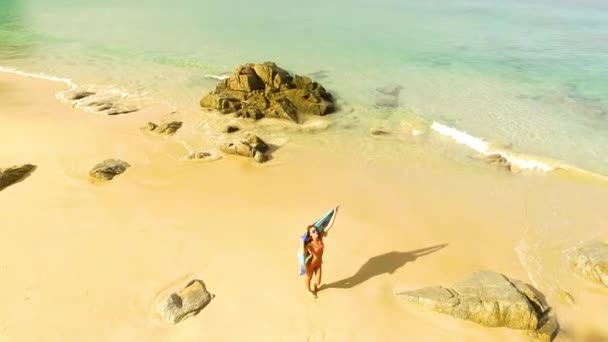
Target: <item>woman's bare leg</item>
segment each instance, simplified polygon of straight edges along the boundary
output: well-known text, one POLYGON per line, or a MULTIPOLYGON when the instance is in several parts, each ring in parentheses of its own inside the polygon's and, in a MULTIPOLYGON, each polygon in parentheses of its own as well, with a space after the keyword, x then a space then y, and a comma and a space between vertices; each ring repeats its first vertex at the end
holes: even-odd
POLYGON ((307 267, 305 278, 305 284, 307 292, 312 298, 316 298, 316 294, 311 290, 310 286, 313 275, 313 270, 308 268, 307 267))
POLYGON ((322 275, 322 266, 319 266, 315 271, 314 276, 315 280, 314 281, 314 292, 318 291, 321 283, 322 275))

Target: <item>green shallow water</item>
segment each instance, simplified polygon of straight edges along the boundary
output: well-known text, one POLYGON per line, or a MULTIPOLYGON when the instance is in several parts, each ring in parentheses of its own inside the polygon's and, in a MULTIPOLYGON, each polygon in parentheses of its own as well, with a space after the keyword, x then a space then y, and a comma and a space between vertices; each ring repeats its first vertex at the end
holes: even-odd
MULTIPOLYGON (((513 151, 555 159, 599 173, 608 174, 608 84, 608 5, 600 1, 495 1, 491 0, 397 1, 384 0, 283 2, 263 0, 254 4, 241 0, 227 2, 182 0, 137 2, 133 1, 2 0, 0 4, 0 65, 69 78, 81 85, 111 86, 173 104, 180 109, 196 111, 201 94, 212 89, 215 83, 203 75, 226 73, 242 62, 272 60, 291 71, 312 76, 337 95, 344 110, 334 117, 340 123, 356 118, 354 127, 330 129, 321 139, 325 141, 340 140, 361 146, 360 135, 377 125, 400 131, 402 121, 417 115, 429 122, 435 120, 490 142, 508 143, 513 151), (387 98, 376 89, 402 87, 390 107, 377 105, 387 98)), ((388 143, 378 151, 390 153, 391 147, 388 143)))

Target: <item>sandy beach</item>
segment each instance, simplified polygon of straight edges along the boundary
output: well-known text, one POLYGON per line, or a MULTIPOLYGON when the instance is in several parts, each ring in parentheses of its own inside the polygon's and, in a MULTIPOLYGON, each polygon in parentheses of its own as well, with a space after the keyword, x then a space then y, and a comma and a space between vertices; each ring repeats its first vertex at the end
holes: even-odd
MULTIPOLYGON (((114 117, 85 112, 57 100, 54 94, 66 88, 64 84, 0 72, 0 167, 29 163, 39 166, 29 178, 0 192, 1 227, 0 254, 0 340, 8 342, 35 341, 362 341, 530 341, 524 333, 502 328, 488 328, 400 302, 393 294, 395 290, 450 284, 475 271, 490 269, 538 286, 558 315, 562 330, 555 341, 599 341, 607 338, 608 292, 567 272, 549 276, 577 299, 574 305, 561 302, 556 292, 523 266, 517 249, 535 226, 548 226, 566 216, 591 238, 605 232, 608 189, 605 184, 544 173, 513 174, 490 169, 485 165, 457 163, 437 155, 414 154, 396 162, 361 163, 352 152, 338 146, 333 154, 320 152, 302 143, 285 144, 274 152, 272 160, 261 165, 244 158, 228 156, 210 163, 184 159, 188 152, 179 140, 192 138, 191 122, 173 137, 152 136, 138 129, 147 121, 161 121, 172 109, 159 104, 138 112, 114 117), (338 203, 341 208, 334 227, 327 239, 322 288, 316 301, 306 295, 302 278, 297 275, 297 241, 307 225, 338 203), (177 281, 199 277, 216 297, 200 314, 172 327, 154 313, 153 303, 156 295, 177 281), (108 158, 122 158, 133 166, 108 183, 92 183, 87 175, 92 166, 108 158)), ((567 265, 556 259, 554 269, 567 269, 567 265)))

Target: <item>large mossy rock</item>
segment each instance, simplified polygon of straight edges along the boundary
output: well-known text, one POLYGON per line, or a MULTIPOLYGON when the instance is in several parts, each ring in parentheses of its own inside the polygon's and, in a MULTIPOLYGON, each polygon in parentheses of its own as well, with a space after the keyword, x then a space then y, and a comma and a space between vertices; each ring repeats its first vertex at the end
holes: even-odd
POLYGON ((573 249, 568 252, 568 257, 573 269, 579 274, 589 281, 608 287, 608 243, 597 240, 589 241, 580 246, 573 249))
POLYGON ((540 340, 551 341, 557 333, 558 327, 557 321, 554 316, 550 315, 550 308, 539 298, 539 294, 530 286, 522 282, 491 271, 484 271, 474 273, 464 280, 449 287, 436 286, 396 293, 397 297, 409 302, 415 303, 429 309, 461 319, 468 320, 488 327, 504 327, 527 331, 531 335, 540 340))
POLYGON ((7 187, 19 182, 30 176, 32 172, 36 169, 36 166, 31 164, 23 164, 25 165, 7 167, 9 168, 0 169, 0 192, 7 187))
POLYGON ((238 117, 250 118, 255 120, 265 117, 274 117, 287 119, 295 122, 299 121, 299 114, 303 113, 317 115, 325 115, 335 111, 335 101, 333 97, 323 86, 307 77, 295 75, 293 76, 272 62, 267 62, 260 64, 250 63, 238 66, 228 78, 220 81, 215 90, 202 98, 200 102, 201 107, 216 109, 224 114, 234 114, 238 117))

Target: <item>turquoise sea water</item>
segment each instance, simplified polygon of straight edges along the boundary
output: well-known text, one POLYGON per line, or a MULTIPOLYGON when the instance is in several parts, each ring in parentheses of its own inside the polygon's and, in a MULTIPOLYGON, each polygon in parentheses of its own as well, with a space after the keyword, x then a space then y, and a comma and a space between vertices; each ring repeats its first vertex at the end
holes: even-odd
MULTIPOLYGON (((310 75, 336 94, 344 109, 333 117, 340 122, 352 121, 358 127, 350 128, 353 143, 378 122, 384 127, 398 131, 402 121, 417 117, 429 122, 436 121, 490 142, 506 143, 511 151, 553 159, 598 173, 608 174, 608 3, 604 1, 546 0, 445 0, 423 1, 392 0, 320 1, 206 1, 184 0, 165 1, 101 0, 0 0, 0 66, 14 67, 20 70, 70 78, 80 85, 111 86, 171 103, 181 109, 196 111, 199 96, 213 88, 215 81, 203 76, 228 72, 241 63, 271 60, 293 72, 310 75), (383 95, 377 88, 398 89, 396 97, 383 95)), ((344 135, 339 126, 324 135, 344 135)))

